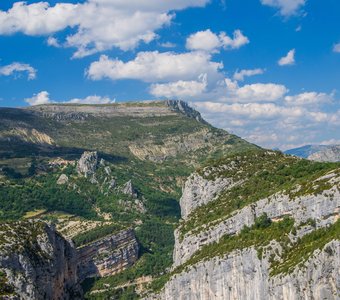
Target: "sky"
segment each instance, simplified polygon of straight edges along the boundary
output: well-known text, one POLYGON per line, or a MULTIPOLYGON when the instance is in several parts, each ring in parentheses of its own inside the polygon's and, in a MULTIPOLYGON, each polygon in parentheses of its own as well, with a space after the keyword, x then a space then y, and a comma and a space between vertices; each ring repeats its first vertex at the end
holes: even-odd
POLYGON ((340 144, 340 0, 135 0, 32 1, 20 2, 7 0, 0 2, 0 107, 19 107, 57 102, 86 103, 105 103, 157 99, 180 99, 188 102, 201 113, 205 119, 215 126, 226 130, 261 146, 284 150, 308 144, 340 144))

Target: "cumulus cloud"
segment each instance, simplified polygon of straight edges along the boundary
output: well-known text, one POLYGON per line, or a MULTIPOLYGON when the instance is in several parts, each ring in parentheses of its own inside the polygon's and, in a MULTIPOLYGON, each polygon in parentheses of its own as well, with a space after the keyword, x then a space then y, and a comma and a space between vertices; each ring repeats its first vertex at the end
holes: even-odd
POLYGON ((179 80, 179 81, 162 84, 152 84, 150 88, 150 93, 156 97, 177 98, 181 99, 191 97, 202 95, 205 91, 207 87, 207 79, 206 75, 201 75, 198 81, 187 81, 179 80))
MULTIPOLYGON (((64 103, 83 104, 106 104, 115 103, 116 99, 111 99, 108 97, 104 97, 95 95, 91 95, 84 98, 74 98, 70 100, 62 102, 59 102, 60 103, 64 103)), ((36 105, 40 105, 53 103, 59 103, 58 102, 58 101, 52 100, 50 98, 50 94, 46 91, 41 91, 40 93, 36 94, 35 94, 30 98, 26 98, 24 101, 33 106, 36 105)))
POLYGON ((209 29, 208 30, 196 32, 188 37, 186 43, 186 48, 190 50, 198 50, 212 52, 217 52, 220 48, 227 49, 237 49, 249 43, 249 39, 245 36, 243 34, 240 30, 235 30, 232 37, 228 36, 225 32, 222 32, 218 35, 214 33, 209 29))
POLYGON ((49 93, 46 91, 41 91, 40 93, 36 94, 35 94, 30 98, 26 98, 25 101, 26 102, 31 105, 38 105, 47 104, 53 102, 50 100, 49 93))
MULTIPOLYGON (((148 43, 157 37, 156 31, 170 23, 174 16, 173 11, 184 9, 190 7, 204 7, 210 0, 176 0, 172 1, 162 0, 157 1, 145 0, 134 0, 130 1, 116 0, 88 0, 83 3, 72 4, 60 2, 52 6, 47 2, 40 2, 29 4, 25 2, 17 2, 7 11, 0 11, 0 34, 8 35, 20 32, 31 36, 50 35, 71 27, 72 32, 61 45, 78 48, 73 57, 77 58, 116 47, 124 50, 135 49, 140 42, 148 43)), ((55 41, 50 39, 51 45, 55 45, 55 41)))
POLYGON ((326 103, 330 103, 333 101, 334 93, 330 94, 313 92, 307 92, 292 96, 287 96, 285 97, 285 101, 290 105, 297 106, 316 105, 326 103))
POLYGON ((295 54, 296 50, 294 49, 293 49, 289 51, 286 56, 285 56, 280 59, 279 59, 278 63, 280 66, 293 65, 295 62, 295 54))
POLYGON ((224 103, 213 101, 205 101, 203 102, 193 102, 193 105, 200 110, 204 118, 212 124, 225 129, 246 139, 262 146, 270 148, 279 147, 283 150, 310 143, 324 140, 327 136, 331 138, 339 138, 338 129, 340 122, 340 112, 328 112, 320 110, 315 110, 308 107, 298 106, 287 106, 284 102, 270 103, 224 103))
POLYGON ((306 1, 307 0, 261 0, 261 4, 265 5, 279 9, 280 14, 283 16, 287 17, 298 13, 301 8, 305 5, 306 1))
POLYGON ((28 80, 32 80, 36 78, 37 70, 28 64, 21 63, 17 62, 15 62, 8 65, 0 67, 0 75, 7 76, 14 75, 22 72, 27 73, 28 79, 28 80))
POLYGON ((338 53, 340 53, 340 43, 338 43, 334 45, 333 48, 333 52, 338 53))
POLYGON ((256 69, 246 69, 234 72, 233 79, 238 81, 242 81, 247 77, 258 75, 260 75, 264 73, 266 71, 263 69, 258 68, 256 69))
POLYGON ((292 108, 282 107, 273 103, 235 103, 231 104, 211 102, 197 102, 196 105, 204 111, 219 113, 227 113, 233 115, 239 116, 243 116, 247 117, 251 119, 271 119, 281 117, 293 116, 298 117, 302 116, 303 110, 299 108, 292 108))
POLYGON ((282 98, 289 90, 283 85, 270 83, 261 83, 249 84, 239 87, 238 83, 229 79, 225 79, 226 87, 226 92, 229 98, 236 102, 271 102, 276 101, 282 98))
POLYGON ((92 63, 87 71, 87 76, 93 80, 98 80, 106 78, 113 80, 124 79, 134 79, 141 80, 145 82, 157 82, 176 81, 181 80, 185 81, 190 80, 196 80, 202 74, 206 74, 211 78, 216 78, 220 76, 219 72, 223 67, 223 63, 212 62, 209 54, 201 52, 192 52, 180 54, 176 54, 172 52, 167 52, 161 53, 157 51, 151 52, 142 52, 138 53, 135 59, 127 62, 116 59, 110 59, 107 55, 102 55, 99 60, 92 63))

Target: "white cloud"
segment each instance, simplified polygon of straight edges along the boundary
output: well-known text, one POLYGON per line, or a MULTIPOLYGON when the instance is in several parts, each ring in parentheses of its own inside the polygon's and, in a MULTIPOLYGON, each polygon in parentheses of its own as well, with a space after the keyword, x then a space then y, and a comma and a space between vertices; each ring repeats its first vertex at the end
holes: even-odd
POLYGON ((161 53, 157 51, 151 52, 142 52, 138 53, 135 59, 127 62, 116 59, 111 59, 103 54, 98 61, 92 63, 87 71, 87 76, 93 80, 98 80, 108 78, 112 80, 125 79, 135 79, 147 82, 168 82, 181 80, 185 81, 190 80, 196 80, 202 74, 207 74, 208 78, 216 78, 220 76, 219 72, 223 67, 222 63, 212 62, 209 54, 201 52, 192 52, 180 54, 176 54, 172 52, 167 52, 161 53))
POLYGON ((62 47, 62 46, 56 38, 51 36, 52 37, 48 37, 47 42, 47 43, 49 46, 58 47, 56 48, 62 47))
POLYGON ((13 75, 18 73, 19 72, 27 72, 28 76, 28 80, 32 80, 36 78, 36 76, 37 70, 28 64, 18 63, 19 62, 14 62, 14 63, 4 66, 0 67, 0 75, 7 76, 13 75))
POLYGON ((336 53, 340 53, 340 43, 338 43, 333 46, 333 51, 336 53))
MULTIPOLYGON (((91 95, 84 98, 75 98, 67 101, 61 102, 58 103, 65 103, 82 104, 106 104, 115 103, 116 99, 111 99, 108 97, 104 97, 95 95, 91 95)), ((50 94, 46 91, 41 91, 40 93, 36 94, 35 94, 30 98, 26 98, 25 101, 26 102, 31 105, 40 105, 53 103, 57 103, 59 102, 50 99, 50 94)))
POLYGON ((248 77, 256 75, 260 75, 264 73, 266 71, 263 69, 258 68, 256 69, 246 69, 234 72, 233 79, 239 81, 243 81, 245 77, 248 77))
POLYGON ((152 84, 150 88, 150 93, 157 97, 176 98, 181 99, 189 97, 193 97, 198 96, 203 94, 207 87, 207 79, 204 75, 199 78, 201 80, 195 81, 184 81, 182 80, 174 82, 162 84, 152 84))
POLYGON ((49 93, 46 91, 41 91, 40 93, 33 95, 34 96, 30 98, 26 98, 25 101, 26 102, 31 105, 38 105, 47 104, 53 102, 50 100, 49 93))
POLYGON ((230 49, 237 49, 249 43, 249 39, 245 36, 243 34, 240 30, 234 30, 233 37, 229 37, 225 32, 222 32, 218 35, 214 33, 209 29, 208 30, 196 32, 188 37, 186 43, 186 48, 190 50, 198 50, 210 52, 216 52, 219 48, 230 49))
POLYGON ((108 104, 115 103, 116 101, 115 99, 111 99, 108 97, 103 97, 95 95, 91 96, 87 96, 86 98, 75 98, 70 100, 64 103, 86 104, 108 104))
POLYGON ((292 148, 296 145, 310 144, 312 140, 316 143, 326 139, 333 140, 339 139, 338 127, 340 123, 340 111, 333 113, 301 106, 286 106, 284 102, 270 103, 233 103, 231 104, 218 102, 214 101, 196 102, 192 103, 196 108, 200 110, 204 118, 212 124, 219 127, 227 130, 262 146, 271 148, 278 147, 282 149, 292 148))
POLYGON ((20 32, 30 36, 49 35, 69 28, 73 31, 62 44, 66 47, 74 47, 78 49, 73 56, 77 58, 116 47, 125 50, 134 49, 142 42, 148 43, 157 37, 156 31, 170 23, 174 16, 173 11, 184 9, 190 7, 204 7, 210 0, 176 0, 172 1, 164 0, 155 1, 147 0, 133 0, 129 1, 121 0, 88 0, 83 3, 74 4, 60 2, 51 7, 48 2, 40 2, 29 4, 25 2, 18 2, 14 3, 12 8, 7 11, 0 11, 0 34, 5 35, 13 34, 20 32))
POLYGON ((175 48, 176 46, 176 44, 175 43, 167 42, 163 42, 165 43, 161 43, 160 46, 164 48, 175 48))
POLYGON ((305 5, 306 1, 307 0, 261 0, 261 4, 269 6, 279 9, 281 15, 284 16, 290 16, 298 13, 301 8, 305 5))
POLYGON ((247 117, 251 119, 274 119, 280 117, 285 117, 290 116, 299 117, 303 115, 303 110, 300 108, 290 108, 282 107, 273 103, 235 103, 231 104, 211 102, 197 102, 196 105, 198 107, 204 112, 224 113, 235 116, 243 116, 247 117))
POLYGON ((286 96, 285 99, 286 103, 290 105, 297 106, 315 105, 325 103, 331 103, 333 100, 334 95, 332 94, 321 93, 311 92, 306 92, 297 95, 291 96, 286 96))
POLYGON ((241 87, 238 86, 237 82, 233 81, 229 79, 225 79, 227 97, 231 99, 235 102, 271 102, 276 101, 282 98, 289 90, 283 85, 270 83, 263 84, 265 83, 248 84, 241 87))
POLYGON ((280 66, 293 65, 295 62, 295 55, 296 51, 297 50, 293 49, 289 51, 286 56, 282 57, 278 62, 278 63, 280 66))

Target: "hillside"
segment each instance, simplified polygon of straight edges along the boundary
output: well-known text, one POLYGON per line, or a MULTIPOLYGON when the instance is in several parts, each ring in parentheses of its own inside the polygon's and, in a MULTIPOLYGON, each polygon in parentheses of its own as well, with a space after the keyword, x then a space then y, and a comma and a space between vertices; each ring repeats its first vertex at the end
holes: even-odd
POLYGON ((308 145, 298 148, 296 148, 285 151, 286 154, 292 155, 312 160, 323 162, 321 161, 328 162, 335 162, 340 161, 340 146, 338 145, 308 145))
MULTIPOLYGON (((336 299, 338 284, 339 253, 340 163, 315 162, 273 151, 264 150, 222 130, 214 128, 203 120, 199 113, 180 101, 156 101, 105 105, 47 105, 18 109, 0 109, 0 219, 1 223, 0 260, 0 282, 4 283, 4 293, 25 295, 16 270, 24 270, 25 280, 34 288, 38 279, 29 275, 42 273, 51 286, 58 286, 58 292, 68 295, 60 285, 59 279, 67 278, 67 268, 72 270, 72 284, 77 292, 81 281, 85 299, 212 299, 275 299, 290 299, 288 295, 292 295, 297 299, 336 299), (54 280, 54 273, 48 271, 48 257, 44 255, 36 259, 31 253, 32 247, 43 253, 49 248, 54 250, 61 278, 54 280), (7 264, 8 253, 12 252, 16 263, 17 245, 24 251, 27 264, 15 263, 15 267, 7 264), (73 254, 69 259, 61 255, 58 250, 59 242, 73 254), (38 244, 29 238, 27 244, 20 242, 25 235, 39 237, 38 244), (47 241, 45 231, 60 242, 52 238, 47 241), (26 264, 32 266, 34 272, 25 269, 26 264), (44 229, 36 236, 35 227, 44 229)), ((36 298, 45 296, 34 294, 36 298)))
POLYGON ((336 299, 339 291, 339 254, 340 230, 339 224, 340 194, 340 163, 318 163, 287 156, 279 152, 258 150, 230 156, 211 162, 191 175, 186 182, 181 199, 182 220, 175 232, 174 264, 171 272, 152 283, 152 288, 159 293, 147 298, 158 299, 322 299, 336 299))
MULTIPOLYGON (((188 175, 208 159, 221 157, 226 154, 258 148, 235 136, 211 126, 203 120, 198 112, 190 108, 185 102, 175 101, 158 101, 102 105, 47 105, 18 109, 2 108, 0 112, 0 215, 2 221, 25 219, 39 219, 56 224, 58 230, 66 237, 72 239, 78 248, 130 228, 134 230, 140 245, 139 261, 134 267, 127 270, 129 279, 147 276, 158 276, 171 266, 174 241, 173 232, 180 216, 179 200, 182 186, 188 175)), ((131 259, 122 258, 121 264, 129 267, 135 260, 135 253, 130 253, 131 259)), ((105 261, 95 263, 99 268, 114 258, 106 255, 105 261)), ((108 268, 101 272, 111 274, 115 268, 108 268)), ((90 279, 86 284, 86 289, 91 288, 92 283, 90 279)), ((115 277, 106 279, 110 281, 123 280, 115 277)))

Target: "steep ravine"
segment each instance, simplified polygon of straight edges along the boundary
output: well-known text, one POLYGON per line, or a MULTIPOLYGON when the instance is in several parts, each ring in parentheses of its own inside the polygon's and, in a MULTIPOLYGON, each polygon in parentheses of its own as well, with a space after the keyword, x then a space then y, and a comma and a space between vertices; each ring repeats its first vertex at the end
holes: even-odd
POLYGON ((0 229, 1 244, 0 249, 0 279, 6 283, 8 292, 0 295, 10 297, 14 299, 83 299, 83 294, 80 284, 85 278, 96 276, 105 276, 117 273, 132 265, 138 258, 139 247, 132 229, 125 230, 106 236, 86 245, 76 249, 72 243, 61 236, 53 226, 40 221, 21 221, 10 223, 2 223, 0 229))

